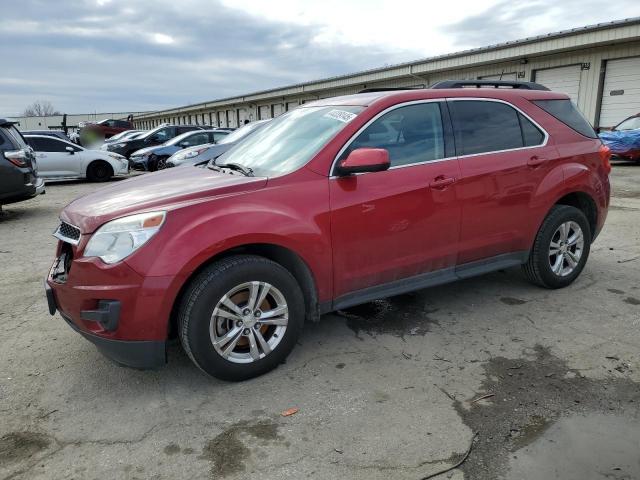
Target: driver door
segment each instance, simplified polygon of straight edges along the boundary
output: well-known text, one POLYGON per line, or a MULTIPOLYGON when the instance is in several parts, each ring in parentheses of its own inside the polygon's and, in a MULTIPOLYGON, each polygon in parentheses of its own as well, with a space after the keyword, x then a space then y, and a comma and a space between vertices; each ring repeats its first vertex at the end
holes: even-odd
POLYGON ((366 301, 367 295, 374 292, 374 297, 425 280, 425 274, 452 276, 456 261, 460 229, 461 208, 454 184, 460 176, 458 161, 453 154, 452 134, 445 103, 430 101, 397 107, 382 115, 358 134, 340 157, 338 162, 356 148, 383 148, 389 151, 391 166, 388 171, 330 178, 331 225, 334 272, 334 297, 339 305, 355 297, 366 301))

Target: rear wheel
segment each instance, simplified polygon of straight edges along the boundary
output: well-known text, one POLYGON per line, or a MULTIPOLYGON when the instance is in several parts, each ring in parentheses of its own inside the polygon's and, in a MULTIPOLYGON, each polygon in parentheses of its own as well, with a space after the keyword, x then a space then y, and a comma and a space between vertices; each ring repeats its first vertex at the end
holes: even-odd
POLYGON ((184 296, 179 309, 179 335, 185 351, 196 365, 208 374, 224 380, 239 381, 266 373, 284 361, 294 346, 304 322, 304 305, 302 293, 294 277, 279 264, 259 256, 243 255, 226 258, 214 263, 208 267, 192 281, 184 296))
POLYGON ((88 165, 86 174, 88 180, 94 182, 104 182, 110 179, 113 175, 113 169, 109 163, 102 160, 95 160, 88 165))
POLYGON ((548 288, 562 288, 572 283, 580 274, 585 265, 589 255, 591 240, 591 231, 586 217, 582 211, 574 207, 565 205, 555 205, 544 221, 537 235, 529 258, 523 269, 529 280, 541 286, 548 288))

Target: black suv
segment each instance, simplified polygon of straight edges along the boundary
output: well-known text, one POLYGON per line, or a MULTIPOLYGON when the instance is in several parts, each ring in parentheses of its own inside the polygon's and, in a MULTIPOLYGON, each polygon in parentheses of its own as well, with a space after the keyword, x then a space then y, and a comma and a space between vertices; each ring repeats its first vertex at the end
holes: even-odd
POLYGON ((120 154, 128 158, 134 152, 143 148, 159 145, 177 136, 189 131, 206 129, 211 127, 206 127, 195 125, 165 125, 160 126, 155 129, 148 132, 142 136, 120 142, 116 142, 105 144, 102 148, 109 151, 120 154))
POLYGON ((0 118, 0 205, 12 203, 28 199, 45 192, 44 180, 37 176, 37 166, 33 150, 29 147, 20 133, 14 126, 17 122, 4 118, 0 118))

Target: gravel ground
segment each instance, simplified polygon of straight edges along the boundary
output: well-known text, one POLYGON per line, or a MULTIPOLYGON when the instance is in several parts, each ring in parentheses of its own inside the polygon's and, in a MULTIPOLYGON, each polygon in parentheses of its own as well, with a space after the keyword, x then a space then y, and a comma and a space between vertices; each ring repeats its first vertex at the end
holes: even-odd
POLYGON ((117 367, 99 354, 93 346, 71 330, 59 316, 49 317, 41 283, 53 259, 58 211, 73 198, 99 187, 93 183, 71 182, 48 185, 46 196, 6 207, 0 221, 0 258, 4 272, 0 285, 0 411, 0 478, 43 479, 225 478, 298 479, 420 479, 458 463, 473 446, 463 466, 436 478, 471 479, 598 478, 625 479, 640 478, 640 173, 640 166, 619 164, 612 174, 614 195, 606 227, 594 245, 585 271, 574 285, 557 292, 528 285, 517 268, 373 303, 325 316, 319 324, 307 325, 299 344, 285 364, 263 377, 234 385, 208 378, 192 365, 177 344, 170 348, 168 365, 156 371, 138 371, 117 367), (282 418, 281 411, 296 407, 299 413, 282 418))

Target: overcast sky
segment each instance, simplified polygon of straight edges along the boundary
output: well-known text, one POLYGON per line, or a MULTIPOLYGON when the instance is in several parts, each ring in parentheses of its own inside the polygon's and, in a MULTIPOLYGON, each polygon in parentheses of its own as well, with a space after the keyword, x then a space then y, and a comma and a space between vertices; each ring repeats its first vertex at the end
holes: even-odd
POLYGON ((407 61, 625 17, 640 16, 639 0, 503 0, 493 1, 459 0, 452 2, 385 0, 110 0, 11 0, 2 3, 0 27, 3 43, 0 67, 0 114, 19 115, 35 99, 50 100, 58 110, 71 113, 129 111, 155 109, 183 105, 407 61))

